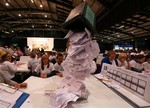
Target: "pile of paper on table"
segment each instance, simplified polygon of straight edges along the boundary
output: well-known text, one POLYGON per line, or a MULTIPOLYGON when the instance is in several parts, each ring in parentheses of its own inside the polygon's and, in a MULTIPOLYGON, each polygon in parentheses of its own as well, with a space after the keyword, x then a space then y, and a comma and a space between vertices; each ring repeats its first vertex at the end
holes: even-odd
POLYGON ((59 89, 50 94, 50 108, 65 108, 70 101, 75 101, 80 98, 88 99, 88 94, 89 94, 87 89, 86 88, 86 87, 82 81, 83 80, 88 77, 89 77, 91 73, 95 72, 96 68, 96 63, 92 60, 97 57, 99 53, 100 52, 98 43, 94 40, 91 39, 91 34, 86 28, 85 31, 81 32, 74 32, 70 30, 66 36, 66 38, 69 38, 70 44, 68 51, 68 54, 66 58, 62 64, 64 71, 63 73, 64 77, 61 82, 60 85, 59 89))

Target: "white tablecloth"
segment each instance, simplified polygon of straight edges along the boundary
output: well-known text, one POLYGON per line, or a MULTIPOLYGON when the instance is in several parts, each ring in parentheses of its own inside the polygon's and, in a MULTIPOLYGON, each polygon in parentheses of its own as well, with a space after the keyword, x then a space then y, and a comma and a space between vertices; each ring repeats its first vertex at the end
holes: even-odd
MULTIPOLYGON (((70 103, 68 108, 133 108, 132 106, 115 93, 107 87, 102 83, 95 78, 96 77, 90 76, 92 77, 88 78, 84 81, 86 85, 88 90, 89 90, 90 94, 87 100, 79 101, 70 103)), ((36 77, 31 76, 31 77, 24 82, 28 83, 28 88, 26 89, 21 89, 25 92, 29 93, 30 95, 28 99, 26 101, 21 107, 22 108, 49 108, 49 97, 44 95, 44 91, 47 90, 56 90, 58 86, 59 82, 60 80, 61 82, 61 78, 57 76, 52 77, 44 79, 36 77)))

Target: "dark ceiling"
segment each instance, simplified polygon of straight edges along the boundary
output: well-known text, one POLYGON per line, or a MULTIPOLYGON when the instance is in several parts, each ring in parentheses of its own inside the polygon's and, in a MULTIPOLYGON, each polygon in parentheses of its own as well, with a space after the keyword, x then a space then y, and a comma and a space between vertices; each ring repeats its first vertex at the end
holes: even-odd
MULTIPOLYGON (((0 38, 19 37, 17 38, 34 37, 46 37, 63 38, 65 35, 67 31, 62 28, 62 23, 64 23, 71 10, 78 5, 84 1, 82 0, 0 0, 0 38)), ((96 27, 97 33, 93 38, 100 40, 107 43, 122 42, 127 41, 131 41, 135 39, 142 38, 146 39, 150 38, 150 0, 83 0, 87 2, 95 14, 96 16, 96 27)))

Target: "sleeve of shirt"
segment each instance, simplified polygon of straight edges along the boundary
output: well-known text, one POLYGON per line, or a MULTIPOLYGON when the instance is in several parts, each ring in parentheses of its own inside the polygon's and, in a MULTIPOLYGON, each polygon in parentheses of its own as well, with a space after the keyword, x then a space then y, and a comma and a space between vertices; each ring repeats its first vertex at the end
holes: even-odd
POLYGON ((57 71, 58 71, 57 65, 56 62, 53 66, 54 70, 57 71))
POLYGON ((31 67, 30 61, 28 61, 27 64, 28 67, 31 67))
POLYGON ((51 62, 50 65, 51 71, 54 71, 55 69, 53 64, 51 62))
POLYGON ((131 67, 135 67, 135 61, 131 61, 129 62, 131 67))
POLYGON ((41 64, 40 64, 35 68, 35 72, 40 73, 41 71, 41 64))
POLYGON ((11 80, 6 77, 2 74, 0 74, 4 80, 5 83, 11 86, 13 86, 18 83, 16 82, 11 80))
POLYGON ((11 72, 15 73, 17 70, 17 66, 15 64, 7 62, 9 63, 5 64, 7 65, 10 71, 11 72))

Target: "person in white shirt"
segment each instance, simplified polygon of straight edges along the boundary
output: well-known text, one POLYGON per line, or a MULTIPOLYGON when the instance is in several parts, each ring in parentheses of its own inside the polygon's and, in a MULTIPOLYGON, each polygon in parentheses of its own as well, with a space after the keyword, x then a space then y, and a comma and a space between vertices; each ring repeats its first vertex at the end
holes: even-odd
POLYGON ((128 59, 126 54, 124 53, 120 53, 118 57, 118 63, 119 67, 122 67, 127 69, 131 69, 131 67, 129 61, 131 60, 128 59))
POLYGON ((146 56, 146 62, 143 63, 144 67, 144 71, 146 72, 150 72, 150 54, 146 56))
POLYGON ((14 86, 18 83, 9 79, 3 74, 5 72, 1 72, 3 73, 0 73, 0 83, 4 83, 10 85, 10 86, 14 86))
POLYGON ((17 66, 21 65, 22 64, 17 64, 17 62, 16 61, 12 62, 11 63, 12 58, 11 54, 7 53, 6 54, 2 56, 3 62, 1 68, 2 72, 3 71, 5 72, 3 74, 9 79, 11 79, 17 82, 18 82, 18 78, 15 77, 15 73, 17 72, 17 66))
POLYGON ((63 61, 63 54, 62 53, 58 53, 56 59, 56 63, 54 64, 54 68, 56 72, 57 70, 57 75, 61 77, 63 76, 62 73, 63 70, 64 72, 63 66, 62 68, 61 64, 63 61))
POLYGON ((39 63, 39 62, 36 58, 36 53, 35 52, 31 52, 30 54, 30 58, 31 58, 28 62, 27 64, 28 68, 28 70, 29 68, 32 73, 33 73, 35 69, 39 63))
POLYGON ((13 63, 11 62, 12 58, 11 54, 7 54, 9 53, 6 54, 2 56, 3 62, 1 67, 2 71, 6 72, 4 73, 3 73, 8 79, 12 79, 14 77, 17 70, 17 66, 15 62, 13 63))
POLYGON ((18 83, 9 79, 6 77, 4 77, 6 76, 2 74, 4 73, 0 73, 0 83, 9 84, 7 85, 13 86, 17 89, 22 88, 26 88, 27 87, 27 83, 18 83))
POLYGON ((41 63, 41 59, 43 54, 41 52, 37 52, 36 55, 37 55, 37 59, 39 62, 40 63, 41 63))
POLYGON ((141 72, 144 71, 144 67, 143 63, 145 60, 145 56, 143 55, 136 55, 135 58, 135 60, 131 60, 130 62, 131 70, 139 73, 143 73, 141 72))
POLYGON ((55 62, 54 67, 55 71, 62 72, 60 71, 64 71, 63 66, 62 68, 61 64, 63 61, 63 54, 59 53, 58 52, 56 59, 56 64, 55 62))
POLYGON ((41 63, 35 68, 35 71, 33 75, 36 76, 43 78, 46 78, 57 74, 56 73, 54 70, 53 64, 49 62, 49 60, 48 55, 44 54, 41 59, 41 63))

